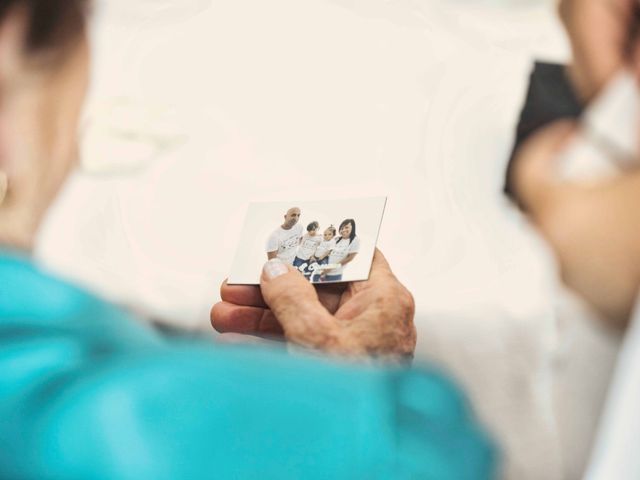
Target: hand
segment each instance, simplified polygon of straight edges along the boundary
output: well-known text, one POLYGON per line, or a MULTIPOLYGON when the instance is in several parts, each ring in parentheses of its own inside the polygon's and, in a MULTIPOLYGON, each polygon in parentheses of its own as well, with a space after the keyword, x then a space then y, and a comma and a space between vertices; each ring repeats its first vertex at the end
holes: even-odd
POLYGON ((587 185, 560 183, 555 178, 554 161, 558 153, 576 131, 576 126, 569 122, 559 122, 534 134, 520 149, 514 180, 525 209, 553 249, 557 257, 564 282, 586 300, 614 325, 624 327, 627 323, 640 286, 640 207, 640 172, 632 172, 612 180, 587 185))
POLYGON ((357 356, 363 355, 412 357, 416 342, 416 333, 413 321, 415 308, 413 298, 409 292, 395 277, 381 252, 376 249, 369 280, 337 285, 319 285, 317 289, 293 268, 277 261, 267 263, 263 271, 260 287, 222 285, 221 292, 222 301, 214 306, 210 314, 214 328, 220 332, 231 332, 249 334, 284 334, 287 340, 338 355, 357 356))
POLYGON ((581 97, 587 101, 594 97, 613 75, 624 66, 631 63, 630 57, 636 57, 637 34, 634 25, 639 9, 636 0, 561 0, 559 6, 560 16, 567 31, 573 52, 574 60, 568 72, 581 97))

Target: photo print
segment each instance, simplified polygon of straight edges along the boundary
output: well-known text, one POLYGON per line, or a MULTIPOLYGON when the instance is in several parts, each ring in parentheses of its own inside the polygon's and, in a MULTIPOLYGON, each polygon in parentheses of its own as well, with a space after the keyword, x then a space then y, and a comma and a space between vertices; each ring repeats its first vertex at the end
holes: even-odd
POLYGON ((370 270, 387 197, 360 198, 313 201, 264 202, 249 205, 241 236, 228 280, 228 284, 259 284, 262 267, 267 260, 277 258, 294 267, 312 283, 329 283, 368 280, 370 270))

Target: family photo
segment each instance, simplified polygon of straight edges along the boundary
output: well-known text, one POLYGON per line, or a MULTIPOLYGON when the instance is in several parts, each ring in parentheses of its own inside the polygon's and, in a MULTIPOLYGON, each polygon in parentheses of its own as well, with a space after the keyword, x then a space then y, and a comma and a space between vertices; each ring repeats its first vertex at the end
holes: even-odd
POLYGON ((0 0, 0 480, 640 480, 640 0, 0 0))
POLYGON ((385 197, 339 200, 254 203, 250 205, 236 255, 229 278, 229 283, 258 284, 262 266, 266 260, 276 259, 297 269, 310 283, 325 283, 364 280, 368 278, 386 199, 385 197))
POLYGON ((337 229, 332 223, 322 230, 318 221, 314 220, 309 223, 303 228, 303 217, 299 207, 291 207, 284 216, 284 222, 269 236, 266 247, 267 259, 278 258, 284 262, 293 265, 309 280, 313 283, 320 282, 336 282, 342 280, 343 272, 346 265, 354 260, 359 250, 360 242, 356 232, 356 221, 351 218, 344 219, 337 229))

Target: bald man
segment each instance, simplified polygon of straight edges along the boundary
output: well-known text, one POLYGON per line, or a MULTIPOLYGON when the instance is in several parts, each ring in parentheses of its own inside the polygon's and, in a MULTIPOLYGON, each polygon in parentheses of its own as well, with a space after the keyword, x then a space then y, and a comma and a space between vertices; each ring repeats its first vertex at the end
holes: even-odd
POLYGON ((268 259, 278 258, 288 264, 292 264, 295 257, 296 251, 302 236, 302 226, 298 223, 300 218, 301 212, 299 208, 293 207, 288 210, 284 216, 284 223, 274 231, 270 236, 267 242, 266 250, 268 259))

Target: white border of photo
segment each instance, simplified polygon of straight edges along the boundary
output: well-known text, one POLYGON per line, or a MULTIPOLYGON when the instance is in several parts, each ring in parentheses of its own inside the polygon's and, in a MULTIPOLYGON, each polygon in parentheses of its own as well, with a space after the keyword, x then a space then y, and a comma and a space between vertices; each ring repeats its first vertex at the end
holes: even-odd
POLYGON ((314 220, 320 223, 318 235, 322 235, 326 228, 332 225, 338 230, 341 222, 349 218, 354 219, 356 224, 356 235, 359 240, 359 250, 352 262, 344 267, 341 282, 360 281, 368 279, 387 198, 383 196, 375 197, 337 199, 313 201, 294 201, 256 202, 249 204, 228 281, 229 284, 259 285, 262 268, 267 259, 266 247, 267 239, 283 222, 285 213, 290 209, 296 207, 301 210, 299 223, 302 227, 302 234, 306 233, 306 226, 314 220))

